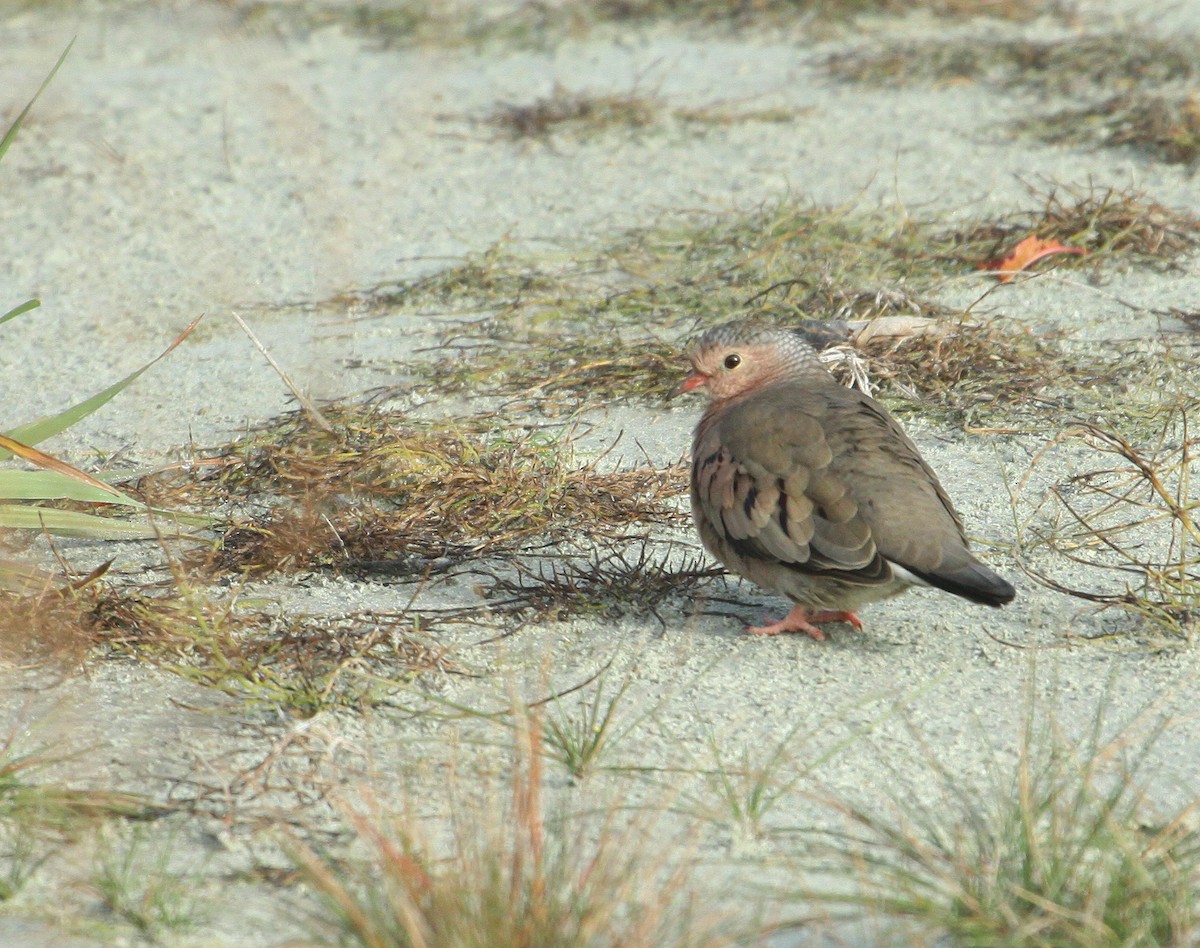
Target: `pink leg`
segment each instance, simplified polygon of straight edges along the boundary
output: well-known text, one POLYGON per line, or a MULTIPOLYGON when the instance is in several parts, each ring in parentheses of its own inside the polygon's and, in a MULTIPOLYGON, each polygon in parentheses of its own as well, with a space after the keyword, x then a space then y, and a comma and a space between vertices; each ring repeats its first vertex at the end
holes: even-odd
POLYGON ((857 631, 862 631, 862 623, 853 612, 842 610, 833 611, 829 610, 812 611, 797 604, 783 619, 766 625, 748 627, 748 632, 754 635, 774 635, 785 632, 799 632, 807 634, 817 641, 824 641, 827 636, 815 623, 838 621, 850 623, 857 631))

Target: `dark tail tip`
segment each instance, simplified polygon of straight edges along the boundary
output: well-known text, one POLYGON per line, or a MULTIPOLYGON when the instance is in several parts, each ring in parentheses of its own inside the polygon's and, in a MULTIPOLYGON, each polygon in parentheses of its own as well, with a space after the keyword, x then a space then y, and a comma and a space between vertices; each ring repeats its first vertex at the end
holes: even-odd
POLYGON ((993 581, 987 590, 977 590, 974 596, 966 592, 960 594, 975 602, 995 607, 1000 607, 1013 601, 1016 595, 1016 590, 1009 582, 995 574, 990 577, 993 581))
POLYGON ((1012 601, 1016 595, 1016 590, 1009 582, 980 563, 974 562, 953 572, 941 573, 924 573, 912 570, 918 576, 933 586, 964 598, 975 603, 995 607, 1000 607, 1012 601))

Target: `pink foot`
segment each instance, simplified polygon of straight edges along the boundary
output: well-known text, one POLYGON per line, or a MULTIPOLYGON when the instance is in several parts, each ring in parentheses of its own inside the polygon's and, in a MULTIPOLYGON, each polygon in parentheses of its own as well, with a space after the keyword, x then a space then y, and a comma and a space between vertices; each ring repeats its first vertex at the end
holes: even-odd
POLYGON ((763 626, 750 626, 747 631, 754 635, 774 635, 785 632, 798 632, 807 634, 817 641, 824 641, 827 635, 815 623, 838 621, 850 623, 857 631, 862 631, 862 623, 853 612, 842 610, 832 611, 828 610, 812 611, 797 604, 783 619, 763 626))

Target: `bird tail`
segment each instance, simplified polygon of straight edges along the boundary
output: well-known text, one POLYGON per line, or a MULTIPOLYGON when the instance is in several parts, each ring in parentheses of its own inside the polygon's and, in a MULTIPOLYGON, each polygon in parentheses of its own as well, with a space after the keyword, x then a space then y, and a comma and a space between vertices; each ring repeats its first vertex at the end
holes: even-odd
POLYGON ((997 607, 1007 604, 1015 598, 1016 590, 1009 582, 973 558, 954 568, 947 568, 934 572, 922 572, 906 566, 908 570, 930 585, 977 603, 997 607))

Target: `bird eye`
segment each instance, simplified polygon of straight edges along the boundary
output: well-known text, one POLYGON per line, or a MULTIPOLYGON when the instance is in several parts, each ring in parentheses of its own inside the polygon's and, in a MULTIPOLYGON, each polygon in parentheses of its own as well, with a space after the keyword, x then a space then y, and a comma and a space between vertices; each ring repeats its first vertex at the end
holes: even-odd
POLYGON ((724 360, 724 365, 726 369, 734 369, 740 365, 742 360, 739 354, 734 353, 727 356, 724 360))

